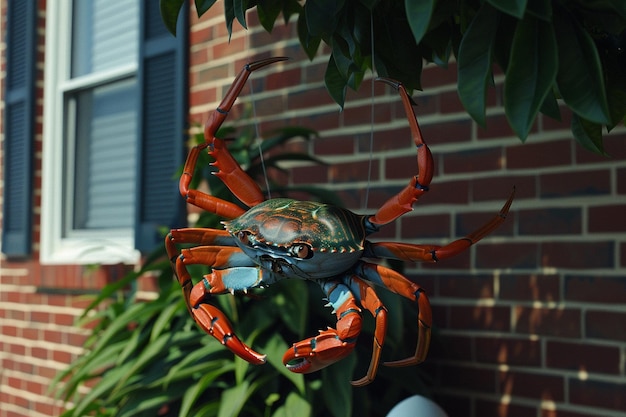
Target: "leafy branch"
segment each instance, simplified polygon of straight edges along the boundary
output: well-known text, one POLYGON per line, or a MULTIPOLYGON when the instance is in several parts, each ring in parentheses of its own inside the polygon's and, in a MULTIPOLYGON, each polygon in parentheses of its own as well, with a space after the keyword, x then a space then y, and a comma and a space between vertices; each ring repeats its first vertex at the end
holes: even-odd
MULTIPOLYGON (((481 126, 486 126, 486 94, 492 84, 496 65, 504 74, 504 109, 511 128, 522 141, 526 140, 539 112, 561 121, 559 100, 574 113, 571 128, 575 139, 587 149, 603 154, 602 128, 608 131, 626 120, 626 3, 622 0, 516 0, 467 0, 463 1, 441 0, 309 0, 303 3, 297 0, 224 0, 225 22, 230 34, 235 21, 247 29, 246 10, 256 7, 261 26, 270 33, 281 13, 286 23, 296 15, 299 41, 310 60, 316 55, 322 41, 332 49, 325 76, 326 87, 332 98, 343 108, 348 87, 357 91, 367 71, 375 70, 378 75, 399 80, 410 90, 421 89, 422 62, 431 62, 446 68, 452 57, 456 57, 458 72, 458 94, 469 115, 481 126)), ((175 35, 176 21, 185 0, 160 0, 164 23, 175 35)), ((217 0, 195 0, 198 16, 203 16, 217 0)))

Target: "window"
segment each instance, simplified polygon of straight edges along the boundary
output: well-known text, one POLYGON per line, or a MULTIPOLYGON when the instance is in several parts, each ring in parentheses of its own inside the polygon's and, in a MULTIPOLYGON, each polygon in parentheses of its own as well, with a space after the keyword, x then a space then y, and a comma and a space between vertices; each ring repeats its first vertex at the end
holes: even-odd
POLYGON ((47 3, 44 98, 43 166, 42 170, 41 263, 137 263, 140 255, 138 248, 149 250, 162 242, 158 227, 175 225, 183 216, 182 205, 173 201, 183 200, 173 192, 178 186, 171 178, 182 160, 186 103, 186 30, 181 30, 182 36, 174 39, 161 23, 156 0, 62 0, 47 3), (166 92, 167 97, 159 97, 161 105, 155 107, 149 101, 156 91, 166 92), (163 202, 159 207, 145 207, 144 195, 163 202), (150 132, 155 121, 166 126, 157 132, 150 132), (156 73, 162 75, 155 80, 148 74, 156 73), (162 165, 154 165, 155 154, 162 165))

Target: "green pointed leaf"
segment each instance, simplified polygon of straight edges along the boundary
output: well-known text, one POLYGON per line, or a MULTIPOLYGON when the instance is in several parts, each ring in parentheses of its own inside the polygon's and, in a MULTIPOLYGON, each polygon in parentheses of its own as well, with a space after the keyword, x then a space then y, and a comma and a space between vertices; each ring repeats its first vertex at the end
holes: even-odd
POLYGON ((285 367, 282 361, 282 357, 284 353, 289 347, 279 333, 273 333, 267 342, 263 347, 262 351, 267 354, 268 363, 276 369, 282 375, 293 383, 300 393, 305 394, 305 387, 304 376, 290 371, 285 367))
POLYGON ((309 417, 312 412, 312 408, 310 403, 295 392, 291 392, 287 397, 284 405, 278 408, 272 416, 273 417, 309 417))
POLYGON ((546 97, 540 108, 540 112, 556 120, 561 121, 561 117, 559 105, 555 94, 551 92, 546 97))
POLYGON ((305 13, 300 13, 298 18, 297 25, 298 35, 300 43, 304 50, 308 58, 311 60, 316 56, 321 40, 321 36, 314 36, 310 34, 306 21, 306 17, 305 13))
POLYGON ((486 105, 486 94, 488 82, 491 78, 492 70, 492 49, 498 25, 498 13, 491 5, 485 4, 479 10, 464 35, 459 48, 458 57, 458 91, 459 97, 465 108, 472 118, 483 127, 486 121, 485 111, 486 105))
POLYGON ((556 40, 552 26, 544 21, 532 17, 528 17, 518 24, 511 49, 511 59, 507 71, 504 86, 504 104, 507 117, 512 128, 522 140, 526 139, 538 112, 552 88, 558 69, 556 40))
POLYGON ((248 0, 234 0, 234 10, 235 16, 237 20, 243 28, 247 29, 246 17, 245 16, 248 4, 248 0))
POLYGON ((237 416, 254 388, 248 381, 243 381, 243 383, 234 386, 223 391, 221 397, 221 402, 218 417, 233 417, 237 416))
POLYGON ((160 0, 159 4, 161 16, 164 23, 169 32, 176 37, 176 32, 178 17, 180 13, 182 7, 184 3, 184 0, 160 0))
MULTIPOLYGON (((205 13, 215 4, 217 0, 195 0, 195 4, 198 17, 202 16, 205 13)), ((163 0, 166 1, 168 0, 163 0)))
POLYGON ((523 19, 525 10, 526 10, 527 0, 487 0, 491 5, 503 12, 513 16, 519 19, 523 19))
POLYGON ((282 1, 278 0, 266 0, 268 1, 258 2, 257 6, 257 10, 259 21, 265 30, 270 33, 272 32, 275 22, 282 9, 282 1))
POLYGON ((343 6, 345 0, 318 0, 314 1, 307 1, 304 6, 305 15, 309 33, 313 36, 318 36, 323 37, 332 34, 337 26, 339 14, 338 12, 343 6))
POLYGON ((610 119, 601 63, 594 42, 586 31, 581 27, 574 17, 561 9, 562 13, 556 13, 554 17, 554 26, 557 37, 558 47, 558 57, 560 64, 557 79, 557 84, 561 96, 567 105, 582 118, 600 124, 610 124, 610 119))
POLYGON ((183 396, 179 415, 184 416, 189 415, 194 404, 206 389, 213 384, 216 379, 223 374, 232 371, 235 366, 231 363, 216 370, 204 374, 195 384, 188 388, 183 396))
POLYGON ((328 91, 331 96, 339 106, 343 109, 345 101, 347 85, 346 80, 342 76, 332 56, 331 56, 327 65, 325 76, 325 84, 328 91))
POLYGON ((436 4, 436 0, 424 0, 420 1, 410 0, 405 0, 405 6, 406 14, 415 42, 419 44, 428 28, 431 17, 436 4))
POLYGON ((572 118, 571 129, 577 142, 584 148, 600 155, 608 156, 604 150, 602 135, 602 126, 588 121, 581 118, 577 115, 573 113, 572 118))
POLYGON ((338 362, 322 370, 322 375, 323 393, 328 407, 334 417, 350 417, 352 414, 352 386, 350 383, 356 363, 356 356, 352 354, 338 362))

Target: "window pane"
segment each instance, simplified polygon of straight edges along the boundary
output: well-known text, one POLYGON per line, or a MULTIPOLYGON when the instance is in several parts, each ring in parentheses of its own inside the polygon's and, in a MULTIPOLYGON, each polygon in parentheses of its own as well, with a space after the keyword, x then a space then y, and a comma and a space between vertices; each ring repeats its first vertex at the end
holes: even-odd
POLYGON ((73 5, 72 68, 71 73, 73 78, 83 75, 117 67, 137 60, 139 17, 138 0, 74 0, 73 5))
POLYGON ((133 79, 99 87, 78 93, 73 98, 75 103, 77 124, 75 137, 74 194, 72 199, 74 208, 72 229, 131 228, 134 222, 135 168, 137 141, 137 89, 135 77, 133 79))

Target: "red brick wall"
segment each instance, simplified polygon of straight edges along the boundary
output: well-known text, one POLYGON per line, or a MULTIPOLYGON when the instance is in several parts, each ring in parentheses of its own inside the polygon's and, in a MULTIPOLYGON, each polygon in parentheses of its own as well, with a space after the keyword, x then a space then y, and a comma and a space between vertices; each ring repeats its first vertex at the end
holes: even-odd
MULTIPOLYGON (((436 333, 428 360, 422 367, 433 377, 438 401, 454 416, 532 416, 551 417, 626 416, 626 219, 626 132, 622 126, 605 139, 610 158, 595 156, 580 148, 571 138, 566 111, 563 124, 541 117, 524 145, 508 129, 502 107, 502 79, 496 76, 496 88, 489 92, 488 129, 477 127, 464 112, 455 92, 456 71, 453 62, 448 70, 427 66, 422 76, 424 91, 415 93, 418 117, 435 159, 436 169, 430 192, 416 205, 416 210, 379 232, 385 240, 443 244, 478 227, 500 208, 514 184, 517 188, 516 200, 505 224, 488 238, 458 257, 433 265, 407 264, 406 274, 425 288, 431 299, 436 333)), ((190 120, 201 124, 245 62, 263 57, 285 55, 293 58, 252 75, 253 97, 261 133, 285 124, 311 126, 321 134, 313 143, 299 145, 328 162, 329 167, 295 166, 282 179, 292 185, 323 185, 340 193, 347 207, 363 212, 370 154, 371 108, 370 84, 366 79, 359 93, 350 92, 342 113, 325 92, 323 76, 328 57, 323 53, 310 62, 299 48, 294 25, 278 23, 271 36, 261 29, 254 14, 248 14, 249 30, 245 31, 235 23, 230 43, 223 20, 220 2, 199 21, 192 12, 190 79, 190 120)), ((75 294, 96 290, 122 273, 119 267, 92 269, 76 266, 39 266, 38 247, 40 190, 34 189, 34 255, 30 261, 12 262, 2 258, 0 289, 0 416, 57 416, 62 408, 46 390, 53 375, 80 353, 85 334, 71 325, 86 303, 75 294)), ((372 163, 367 212, 373 211, 417 172, 406 119, 397 95, 382 85, 375 84, 372 163)), ((245 89, 228 122, 235 122, 251 98, 250 89, 245 89)), ((40 178, 41 117, 37 119, 35 175, 40 178)), ((44 1, 41 0, 40 55, 43 60, 44 1)), ((3 17, 7 1, 1 1, 3 17)), ((5 69, 2 53, 2 78, 5 69)), ((39 66, 42 81, 43 63, 39 66)))

